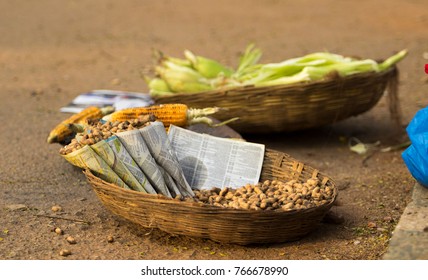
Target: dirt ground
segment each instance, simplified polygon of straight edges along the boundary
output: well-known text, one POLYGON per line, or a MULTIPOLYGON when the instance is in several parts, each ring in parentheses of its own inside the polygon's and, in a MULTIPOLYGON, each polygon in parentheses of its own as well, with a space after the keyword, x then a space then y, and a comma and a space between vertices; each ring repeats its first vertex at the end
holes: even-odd
POLYGON ((397 133, 390 118, 385 97, 369 112, 333 125, 312 130, 287 134, 243 135, 248 141, 263 143, 266 147, 281 150, 331 176, 339 187, 339 198, 331 213, 344 220, 322 223, 316 231, 298 241, 260 246, 223 245, 210 241, 170 235, 157 230, 148 230, 132 224, 109 212, 98 199, 82 173, 58 156, 59 145, 47 145, 46 140, 49 131, 66 116, 58 110, 79 94, 94 89, 115 89, 145 92, 147 88, 139 73, 151 64, 151 49, 155 48, 179 57, 185 48, 234 66, 239 52, 251 41, 263 50, 262 62, 270 62, 321 50, 372 58, 385 58, 402 49, 409 49, 409 55, 399 64, 400 76, 399 92, 404 128, 417 111, 428 104, 428 81, 423 69, 427 62, 428 12, 425 0, 401 1, 313 1, 242 0, 238 1, 173 1, 102 0, 60 1, 49 0, 29 1, 0 1, 0 116, 2 131, 0 135, 0 259, 65 259, 58 253, 65 248, 73 253, 65 258, 82 260, 109 259, 351 259, 365 260, 381 259, 386 250, 393 230, 409 200, 414 181, 401 159, 401 150, 378 152, 368 158, 349 151, 346 139, 355 137, 366 143, 380 142, 381 148, 402 143, 405 139, 404 129, 397 133), (78 242, 72 245, 65 240, 70 235, 78 242), (52 212, 53 205, 61 205, 62 211, 52 212), (52 230, 59 226, 65 234, 59 235, 52 230), (108 242, 107 237, 112 235, 114 242, 108 242))

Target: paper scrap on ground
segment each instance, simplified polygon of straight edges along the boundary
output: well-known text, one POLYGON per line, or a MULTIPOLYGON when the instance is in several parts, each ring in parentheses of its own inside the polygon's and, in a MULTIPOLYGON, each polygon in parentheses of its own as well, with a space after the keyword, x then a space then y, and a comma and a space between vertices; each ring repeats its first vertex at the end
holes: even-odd
POLYGON ((61 112, 70 113, 77 113, 87 107, 92 106, 96 106, 100 107, 111 106, 115 107, 115 110, 121 110, 126 108, 137 107, 145 107, 154 104, 154 102, 150 95, 146 93, 133 92, 110 90, 104 90, 95 90, 85 93, 83 93, 78 96, 71 102, 65 106, 60 109, 61 112))
POLYGON ((259 144, 239 141, 211 136, 206 134, 201 134, 171 125, 168 135, 172 148, 175 152, 188 182, 192 188, 201 189, 210 189, 213 187, 231 187, 236 188, 244 185, 248 183, 255 184, 259 182, 264 157, 265 147, 263 144, 259 144))

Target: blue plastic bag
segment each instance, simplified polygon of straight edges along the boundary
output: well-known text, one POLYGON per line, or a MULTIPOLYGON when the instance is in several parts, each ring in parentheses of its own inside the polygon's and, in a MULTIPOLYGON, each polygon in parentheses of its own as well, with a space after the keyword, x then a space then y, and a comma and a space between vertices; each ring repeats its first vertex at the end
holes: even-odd
POLYGON ((428 187, 428 107, 417 112, 416 114, 409 124, 406 130, 412 144, 402 153, 402 157, 408 169, 412 175, 419 183, 425 187, 428 187))

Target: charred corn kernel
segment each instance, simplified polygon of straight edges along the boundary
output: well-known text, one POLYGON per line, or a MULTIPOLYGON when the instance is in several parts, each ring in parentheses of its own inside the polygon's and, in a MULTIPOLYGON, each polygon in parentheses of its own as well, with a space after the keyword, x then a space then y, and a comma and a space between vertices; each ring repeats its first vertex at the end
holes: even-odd
POLYGON ((111 105, 103 108, 92 106, 87 108, 86 108, 80 112, 75 114, 58 124, 50 133, 47 139, 47 143, 61 143, 63 142, 74 133, 71 129, 69 125, 75 123, 79 124, 83 124, 87 121, 91 119, 97 118, 101 118, 106 115, 114 111, 114 109, 111 105))
POLYGON ((142 115, 153 114, 157 121, 161 121, 165 127, 169 127, 171 125, 181 126, 181 127, 196 123, 205 123, 213 126, 212 120, 206 117, 219 111, 221 108, 213 107, 198 109, 193 109, 184 104, 162 104, 160 105, 155 105, 147 107, 140 107, 130 108, 115 112, 104 117, 103 119, 111 122, 128 120, 137 118, 142 115))
POLYGON ((73 132, 77 133, 84 132, 86 125, 87 124, 77 123, 69 123, 68 126, 69 129, 73 132))

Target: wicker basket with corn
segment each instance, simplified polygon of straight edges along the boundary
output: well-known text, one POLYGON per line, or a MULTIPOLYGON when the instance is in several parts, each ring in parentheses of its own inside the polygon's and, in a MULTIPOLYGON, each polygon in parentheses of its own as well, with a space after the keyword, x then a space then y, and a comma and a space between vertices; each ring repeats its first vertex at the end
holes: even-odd
POLYGON ((389 92, 390 110, 394 119, 399 122, 400 117, 397 93, 397 82, 398 72, 395 65, 407 55, 407 50, 403 50, 380 62, 370 59, 359 59, 326 52, 317 52, 275 63, 260 64, 259 60, 262 52, 251 44, 241 56, 236 69, 229 68, 214 60, 196 55, 189 51, 185 51, 185 59, 167 56, 158 51, 153 78, 145 77, 152 96, 158 104, 182 102, 191 107, 217 106, 228 109, 217 115, 221 121, 231 117, 231 112, 241 119, 229 125, 239 132, 256 132, 291 131, 309 128, 332 123, 363 113, 375 106, 387 88, 389 92))

